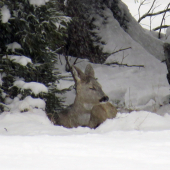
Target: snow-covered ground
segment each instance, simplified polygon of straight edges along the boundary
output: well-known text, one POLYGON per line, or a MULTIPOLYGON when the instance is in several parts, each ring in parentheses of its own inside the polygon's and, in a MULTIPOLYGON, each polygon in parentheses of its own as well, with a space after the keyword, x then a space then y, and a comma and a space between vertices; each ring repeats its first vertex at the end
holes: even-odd
MULTIPOLYGON (((96 129, 92 129, 80 127, 71 129, 55 126, 49 121, 45 113, 40 109, 34 109, 35 107, 44 108, 46 104, 39 100, 33 101, 29 96, 21 102, 19 96, 12 101, 8 98, 6 104, 11 107, 11 112, 5 112, 0 115, 0 169, 5 170, 57 170, 55 169, 64 170, 92 170, 96 169, 101 170, 125 170, 166 170, 170 169, 170 118, 169 93, 169 85, 166 76, 167 72, 166 65, 154 57, 122 30, 111 15, 109 9, 104 12, 108 15, 108 25, 101 25, 102 19, 99 16, 96 25, 100 24, 100 30, 97 32, 107 44, 103 47, 105 51, 113 52, 122 48, 132 47, 130 49, 111 55, 105 63, 118 62, 122 64, 127 64, 132 67, 114 65, 108 66, 109 65, 92 64, 95 74, 103 88, 103 91, 110 97, 110 102, 119 107, 119 112, 116 118, 105 122, 96 129), (27 107, 28 112, 19 113, 27 107), (126 113, 131 110, 137 110, 130 113, 126 113), (141 67, 136 66, 141 64, 141 67)), ((73 103, 75 95, 74 89, 65 95, 67 104, 73 103)), ((73 81, 62 80, 58 86, 60 88, 64 88, 74 84, 73 81)), ((60 59, 62 64, 59 66, 59 70, 65 75, 71 75, 65 71, 65 63, 61 55, 60 59)), ((89 62, 86 60, 78 60, 77 66, 83 70, 89 62)), ((33 92, 35 88, 30 84, 26 84, 33 92)), ((23 81, 19 83, 20 88, 24 88, 23 81)), ((43 88, 39 83, 38 87, 42 90, 43 88)), ((3 83, 0 77, 0 84, 3 83)), ((19 62, 15 58, 15 62, 19 62)))
POLYGON ((48 170, 46 169, 54 170, 58 169, 63 170, 88 170, 86 169, 92 170, 96 169, 101 170, 105 169, 110 170, 114 169, 119 170, 125 169, 128 170, 163 170, 161 169, 168 170, 170 167, 170 115, 166 114, 164 117, 148 112, 134 112, 130 114, 118 114, 115 120, 108 120, 95 130, 92 130, 88 128, 80 128, 68 129, 52 125, 45 115, 45 113, 40 110, 33 110, 32 112, 24 113, 3 113, 0 117, 0 164, 2 170, 48 170))
POLYGON ((170 168, 170 164, 169 160, 170 156, 170 145, 169 147, 170 138, 169 131, 164 131, 162 132, 117 132, 105 134, 89 134, 65 136, 23 136, 25 137, 17 136, 9 137, 3 136, 1 137, 0 148, 1 154, 0 161, 1 165, 1 169, 6 170, 48 170, 46 169, 55 170, 57 169, 62 170, 88 170, 86 169, 92 170, 96 169, 101 170, 105 169, 110 170, 116 169, 117 170, 124 170, 122 169, 131 170, 167 170, 170 168))

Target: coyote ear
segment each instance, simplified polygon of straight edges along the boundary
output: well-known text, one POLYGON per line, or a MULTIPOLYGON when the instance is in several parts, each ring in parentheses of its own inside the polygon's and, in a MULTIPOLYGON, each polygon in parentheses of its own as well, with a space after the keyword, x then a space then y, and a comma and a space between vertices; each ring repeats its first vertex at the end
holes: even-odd
POLYGON ((95 75, 93 67, 89 64, 86 66, 85 73, 85 75, 88 76, 95 77, 95 75))
POLYGON ((74 78, 75 81, 78 82, 85 79, 85 75, 80 69, 75 66, 72 66, 72 71, 74 78))

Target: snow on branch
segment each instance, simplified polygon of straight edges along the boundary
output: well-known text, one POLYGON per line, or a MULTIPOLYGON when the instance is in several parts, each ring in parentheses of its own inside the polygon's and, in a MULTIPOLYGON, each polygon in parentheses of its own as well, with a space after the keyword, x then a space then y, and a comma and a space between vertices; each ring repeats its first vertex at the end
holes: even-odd
POLYGON ((11 16, 10 12, 6 5, 1 8, 2 18, 2 23, 7 23, 11 16))
POLYGON ((46 103, 45 102, 45 101, 39 98, 32 98, 31 96, 27 96, 25 99, 21 100, 20 101, 19 97, 15 97, 11 103, 10 104, 6 104, 0 103, 0 105, 4 106, 6 109, 4 110, 10 110, 11 112, 18 111, 29 111, 35 108, 36 108, 40 109, 45 110, 46 103))
POLYGON ((14 82, 14 86, 15 86, 23 90, 28 89, 29 89, 36 95, 37 95, 42 92, 47 93, 48 93, 48 89, 44 84, 35 82, 31 82, 27 83, 21 80, 18 80, 14 82))
POLYGON ((39 6, 44 5, 46 5, 44 4, 50 0, 29 0, 30 2, 30 4, 39 6))
POLYGON ((57 28, 66 28, 65 25, 62 24, 62 22, 66 23, 66 24, 70 22, 72 20, 71 17, 65 16, 58 16, 58 20, 55 24, 57 28))
POLYGON ((21 45, 16 42, 12 42, 14 43, 11 43, 7 45, 6 44, 7 50, 7 51, 11 49, 13 53, 14 51, 15 53, 15 49, 21 49, 21 45))
POLYGON ((2 81, 3 77, 5 77, 5 73, 0 73, 0 85, 1 87, 3 83, 3 79, 2 81))
POLYGON ((32 63, 32 60, 29 58, 25 56, 11 55, 10 55, 3 56, 3 59, 10 59, 10 60, 15 62, 21 65, 26 66, 28 63, 32 63))

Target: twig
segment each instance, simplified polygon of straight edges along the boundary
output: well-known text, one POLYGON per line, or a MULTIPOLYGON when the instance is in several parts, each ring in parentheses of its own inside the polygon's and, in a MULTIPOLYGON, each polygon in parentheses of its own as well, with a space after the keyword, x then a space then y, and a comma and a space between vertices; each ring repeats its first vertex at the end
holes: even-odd
POLYGON ((147 0, 145 0, 141 2, 139 6, 138 10, 139 20, 140 18, 140 9, 143 4, 144 6, 144 2, 147 0))
POLYGON ((60 63, 62 66, 62 60, 61 62, 60 53, 59 56, 60 63))
MULTIPOLYGON (((156 1, 157 0, 154 0, 150 8, 147 13, 151 13, 150 12, 152 9, 156 1)), ((153 9, 154 10, 156 7, 153 9)))
MULTIPOLYGON (((165 17, 167 10, 163 15, 163 17, 161 23, 159 32, 158 36, 159 40, 161 36, 160 37, 161 31, 161 29, 163 28, 161 28, 163 24, 164 19, 165 21, 165 17)), ((170 4, 170 3, 169 3, 166 8, 166 10, 169 8, 170 4)), ((170 9, 169 10, 170 12, 170 9)))
POLYGON ((120 49, 110 54, 111 55, 119 52, 122 51, 133 48, 131 47, 127 47, 129 48, 120 49))
POLYGON ((144 14, 140 19, 139 17, 138 23, 143 19, 149 16, 154 16, 159 15, 166 12, 170 11, 169 7, 168 9, 167 9, 160 11, 159 11, 155 13, 148 13, 144 14))
POLYGON ((112 62, 114 63, 107 63, 103 65, 108 65, 108 66, 112 65, 116 65, 130 67, 144 67, 144 65, 131 65, 125 64, 121 64, 117 62, 112 62))
POLYGON ((122 60, 120 64, 123 64, 123 60, 129 55, 128 53, 125 57, 124 55, 124 51, 123 50, 123 55, 122 60))
POLYGON ((77 57, 74 62, 73 65, 75 65, 78 59, 78 57, 77 57))
POLYGON ((148 113, 141 123, 138 125, 137 129, 139 130, 140 127, 149 115, 151 113, 148 113))
POLYGON ((71 71, 71 66, 69 62, 68 57, 67 55, 64 56, 66 61, 66 65, 65 68, 66 66, 66 70, 67 72, 71 71))
POLYGON ((153 29, 153 31, 156 31, 163 28, 167 28, 170 27, 170 25, 162 25, 160 26, 159 26, 153 29))

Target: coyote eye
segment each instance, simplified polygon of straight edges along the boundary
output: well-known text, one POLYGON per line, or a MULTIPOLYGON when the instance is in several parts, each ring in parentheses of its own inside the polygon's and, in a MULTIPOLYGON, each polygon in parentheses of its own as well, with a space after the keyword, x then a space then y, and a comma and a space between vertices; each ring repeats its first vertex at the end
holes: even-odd
POLYGON ((88 88, 92 90, 97 90, 93 87, 92 88, 88 88))

